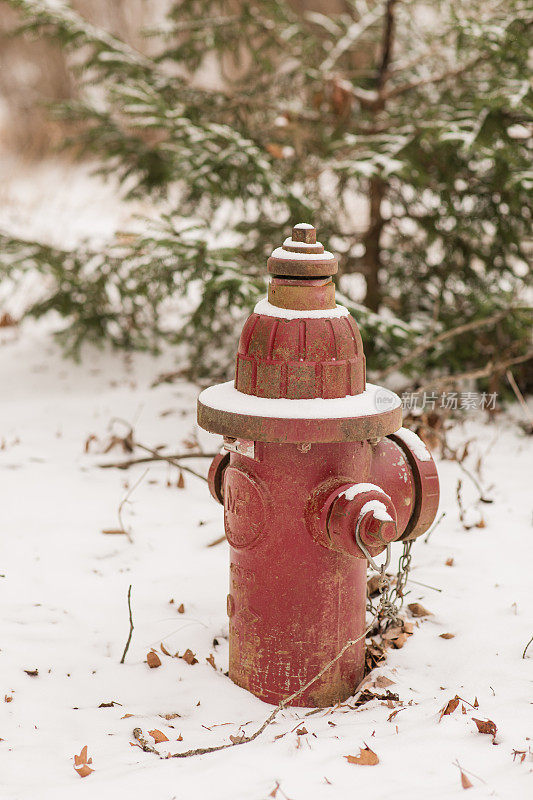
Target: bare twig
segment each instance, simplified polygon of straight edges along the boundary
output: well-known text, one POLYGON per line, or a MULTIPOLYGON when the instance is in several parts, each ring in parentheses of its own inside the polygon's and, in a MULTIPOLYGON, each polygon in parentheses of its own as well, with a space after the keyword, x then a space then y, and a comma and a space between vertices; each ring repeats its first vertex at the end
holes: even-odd
POLYGON ((226 536, 224 535, 220 537, 219 537, 208 544, 207 547, 213 547, 225 541, 226 540, 226 536))
POLYGON ((518 401, 521 406, 525 416, 528 421, 531 428, 533 431, 533 416, 530 411, 524 398, 523 395, 518 386, 511 371, 512 370, 506 370, 506 376, 508 381, 518 401))
POLYGON ((180 464, 176 459, 171 456, 162 455, 156 450, 140 443, 141 442, 136 441, 133 435, 134 431, 130 423, 123 419, 119 418, 114 418, 115 421, 126 426, 128 430, 128 433, 126 437, 129 441, 132 447, 136 447, 148 453, 156 459, 165 461, 177 467, 183 471, 193 475, 198 478, 206 482, 208 481, 204 476, 187 466, 180 464))
POLYGON ((441 522, 446 515, 446 511, 443 511, 437 521, 431 526, 424 539, 424 542, 427 543, 431 535, 441 522))
POLYGON ((129 541, 132 542, 133 541, 130 533, 125 526, 122 517, 122 511, 125 505, 135 490, 139 485, 145 477, 149 471, 148 467, 128 491, 120 503, 118 509, 117 513, 119 522, 120 529, 124 531, 127 536, 129 541))
POLYGON ((498 313, 480 320, 475 320, 458 326, 452 329, 442 332, 436 336, 427 339, 422 342, 410 352, 393 364, 378 373, 377 378, 382 379, 394 372, 400 370, 402 367, 416 359, 419 355, 432 348, 439 343, 484 326, 495 324, 506 316, 508 311, 498 313))
POLYGON ((440 593, 443 591, 441 588, 435 587, 415 580, 409 577, 408 582, 411 583, 427 588, 440 593))
POLYGON ((443 448, 443 452, 448 454, 451 460, 455 461, 461 470, 474 484, 480 496, 480 500, 484 503, 491 504, 493 500, 487 497, 480 483, 477 479, 464 465, 462 460, 459 456, 458 450, 454 450, 447 442, 444 436, 433 428, 420 422, 419 427, 429 431, 441 441, 443 448))
POLYGON ((367 629, 357 638, 346 643, 333 659, 328 662, 313 678, 284 700, 273 710, 256 731, 250 735, 235 736, 229 743, 207 747, 193 749, 163 756, 143 739, 141 730, 137 728, 133 731, 134 738, 139 742, 139 746, 145 751, 155 753, 160 759, 173 758, 183 758, 216 752, 240 745, 249 743, 258 738, 282 710, 317 681, 342 657, 347 650, 365 638, 369 634, 378 618, 377 612, 367 629))
POLYGON ((529 647, 533 642, 533 636, 532 636, 526 645, 524 649, 522 654, 522 658, 524 659, 526 658, 526 654, 529 647))
POLYGON ((130 583, 127 596, 128 607, 129 613, 129 619, 130 627, 128 636, 127 640, 120 662, 122 665, 125 661, 125 658, 129 648, 134 628, 133 620, 132 616, 131 599, 131 594, 132 586, 130 583))
POLYGON ((455 384, 465 380, 489 377, 499 372, 503 372, 510 366, 516 364, 523 363, 533 358, 533 349, 524 354, 505 361, 495 362, 489 362, 486 367, 468 372, 436 378, 431 382, 418 388, 417 391, 421 392, 450 384, 455 384))
POLYGON ((386 100, 399 96, 414 89, 427 85, 433 85, 444 81, 450 78, 458 76, 466 72, 482 60, 482 56, 477 56, 459 67, 452 69, 448 69, 440 73, 434 74, 422 79, 408 82, 392 88, 384 95, 386 100))
POLYGON ((160 461, 165 461, 169 458, 178 461, 186 459, 207 458, 213 458, 219 453, 181 453, 165 455, 160 454, 137 458, 133 458, 125 461, 110 463, 104 463, 97 465, 103 469, 111 468, 126 469, 137 464, 150 463, 160 461))

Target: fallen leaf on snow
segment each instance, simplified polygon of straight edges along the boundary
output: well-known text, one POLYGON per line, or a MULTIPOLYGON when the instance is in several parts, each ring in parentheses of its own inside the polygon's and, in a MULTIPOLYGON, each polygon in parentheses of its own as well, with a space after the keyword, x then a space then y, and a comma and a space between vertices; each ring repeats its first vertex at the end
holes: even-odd
POLYGON ((192 665, 198 663, 198 661, 195 656, 191 649, 187 648, 187 650, 180 656, 179 657, 184 660, 190 665, 192 665))
POLYGON ((92 773, 95 770, 89 766, 92 762, 92 758, 87 758, 87 744, 82 749, 79 756, 74 755, 74 763, 73 767, 80 777, 86 777, 92 773))
POLYGON ((4 701, 7 703, 8 703, 12 702, 13 698, 12 696, 6 694, 4 697, 4 701))
POLYGON ((179 713, 175 712, 174 713, 170 713, 162 715, 161 716, 165 719, 170 721, 181 716, 179 713))
POLYGON ((156 729, 147 732, 150 734, 156 743, 160 743, 162 742, 169 741, 168 737, 161 731, 156 729))
POLYGON ((185 481, 184 476, 182 471, 180 470, 178 479, 177 484, 177 488, 182 489, 186 488, 185 487, 185 481))
POLYGON ((161 666, 161 661, 159 657, 156 652, 152 650, 147 655, 147 663, 150 668, 156 668, 161 666))
POLYGON ((385 676, 381 675, 375 679, 374 683, 375 687, 380 688, 385 688, 394 684, 394 681, 393 681, 385 676))
POLYGON ((376 753, 366 746, 364 748, 360 748, 360 752, 358 756, 349 755, 345 756, 348 763, 353 764, 371 766, 377 765, 379 762, 379 758, 376 753))
POLYGON ((472 717, 472 721, 476 724, 479 733, 490 735, 494 738, 497 732, 497 727, 492 720, 480 720, 472 717))
POLYGON ((449 633, 442 633, 444 634, 440 634, 440 638, 447 640, 451 639, 455 637, 455 634, 449 633))
POLYGON ((308 734, 308 731, 307 730, 303 725, 301 728, 297 728, 296 733, 299 737, 300 736, 308 734))
POLYGON ((130 713, 127 713, 120 718, 123 719, 124 719, 133 717, 134 715, 130 713))
POLYGON ((452 714, 457 708, 459 704, 460 700, 459 696, 456 695, 453 699, 451 699, 443 709, 441 709, 439 720, 439 723, 444 716, 452 714))
POLYGON ((25 669, 23 670, 27 675, 31 677, 35 677, 38 676, 39 673, 37 668, 33 669, 29 669, 31 670, 25 669))
POLYGON ((217 669, 216 666, 213 654, 210 654, 209 657, 206 657, 206 661, 216 670, 217 669))
POLYGON ((172 655, 166 648, 163 643, 160 643, 160 648, 163 654, 168 655, 166 656, 172 657, 172 655))
POLYGON ((454 559, 455 558, 451 557, 446 560, 445 565, 450 567, 454 565, 454 559))
POLYGON ((472 783, 464 772, 461 769, 460 773, 461 779, 461 784, 464 790, 465 789, 472 788, 473 784, 472 783))
POLYGON ((183 603, 181 603, 178 607, 177 611, 181 614, 185 613, 185 608, 183 603))
POLYGON ((429 611, 424 607, 420 604, 415 602, 408 604, 408 608, 411 613, 414 617, 420 617, 429 616, 433 613, 429 611))

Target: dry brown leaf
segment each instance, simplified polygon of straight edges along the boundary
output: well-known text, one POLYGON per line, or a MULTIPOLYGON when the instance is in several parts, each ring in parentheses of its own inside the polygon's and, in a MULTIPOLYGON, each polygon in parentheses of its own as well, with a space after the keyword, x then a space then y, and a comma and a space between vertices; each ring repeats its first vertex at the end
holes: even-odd
POLYGON ((266 143, 265 148, 270 155, 277 159, 283 159, 284 155, 283 147, 279 144, 275 143, 266 143))
POLYGON ((167 656, 172 657, 171 653, 166 649, 163 643, 160 643, 160 648, 163 654, 164 654, 167 656))
POLYGON ((74 755, 74 763, 73 767, 80 777, 86 777, 92 773, 95 770, 89 766, 92 762, 92 758, 88 758, 87 745, 85 745, 82 749, 79 756, 74 755))
POLYGON ((229 737, 230 741, 234 744, 238 744, 242 742, 245 738, 244 735, 239 735, 235 736, 231 735, 229 737))
POLYGON ((409 637, 408 633, 403 632, 396 638, 392 641, 392 642, 394 648, 399 649, 403 647, 409 637))
POLYGON ((459 696, 456 695, 453 699, 451 699, 443 709, 441 709, 439 720, 439 723, 444 716, 452 714, 457 708, 459 704, 460 700, 459 696))
POLYGON ((181 716, 179 713, 175 712, 174 713, 170 713, 162 715, 161 715, 164 719, 169 720, 169 721, 180 717, 181 716))
POLYGON ((401 708, 397 708, 389 715, 388 720, 390 722, 393 720, 400 711, 405 710, 401 708))
POLYGON ((156 668, 160 667, 162 662, 159 657, 155 651, 151 650, 147 655, 147 663, 150 668, 156 668))
POLYGON ((497 727, 492 720, 480 720, 472 717, 472 721, 476 724, 477 728, 480 733, 490 735, 494 738, 497 732, 497 727))
POLYGON ((373 766, 379 764, 379 758, 376 753, 366 746, 364 748, 360 748, 360 752, 358 756, 349 755, 345 756, 349 764, 354 764, 368 766, 373 766))
POLYGON ((181 603, 177 609, 178 613, 182 614, 185 613, 185 608, 183 603, 181 603))
POLYGON ((473 785, 465 773, 461 770, 460 772, 461 778, 461 784, 463 789, 468 789, 472 787, 473 785))
POLYGON ((153 729, 155 730, 148 731, 149 735, 153 738, 156 743, 160 743, 162 742, 169 741, 168 737, 161 731, 157 729, 153 729))
POLYGON ((39 673, 37 668, 33 668, 35 669, 25 669, 23 670, 28 676, 33 677, 37 677, 39 673))
POLYGON ((304 725, 302 727, 297 729, 296 732, 297 735, 300 736, 308 734, 308 732, 304 725))
POLYGON ((190 665, 192 665, 198 663, 198 661, 196 658, 194 653, 189 648, 182 654, 184 655, 178 656, 185 661, 190 665))
POLYGON ((182 489, 186 488, 185 487, 185 481, 184 476, 182 471, 180 470, 178 479, 177 484, 177 488, 182 489))
POLYGON ((14 697, 6 694, 4 697, 4 701, 7 703, 8 703, 12 702, 13 698, 14 697))
POLYGON ((394 681, 391 680, 385 676, 381 675, 375 679, 374 684, 377 688, 385 688, 394 684, 394 681))
POLYGON ((429 616, 433 613, 429 611, 424 607, 420 604, 415 602, 408 604, 408 608, 411 613, 414 617, 420 617, 429 616))
POLYGON ((367 590, 368 596, 372 597, 373 596, 378 594, 380 588, 381 582, 381 576, 378 574, 374 574, 368 579, 367 584, 367 590))
POLYGON ((133 717, 134 715, 130 713, 127 713, 120 718, 123 719, 124 719, 133 717))
POLYGON ((12 327, 17 326, 17 322, 13 316, 8 312, 4 312, 0 317, 0 328, 12 327))
POLYGON ((479 703, 477 697, 477 695, 474 700, 473 707, 475 708, 479 708, 479 703))
POLYGON ((454 559, 452 556, 445 561, 445 565, 450 567, 454 565, 454 559))
POLYGON ((440 634, 440 638, 447 640, 451 639, 455 637, 455 634, 449 633, 442 633, 444 634, 440 634))
POLYGON ((213 654, 210 654, 209 657, 206 657, 206 661, 216 670, 217 669, 216 666, 213 654))

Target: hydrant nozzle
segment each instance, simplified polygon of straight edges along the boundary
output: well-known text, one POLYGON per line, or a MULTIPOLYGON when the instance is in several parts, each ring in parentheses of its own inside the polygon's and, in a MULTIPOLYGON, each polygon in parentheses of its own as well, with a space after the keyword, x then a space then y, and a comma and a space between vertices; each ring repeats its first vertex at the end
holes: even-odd
MULTIPOLYGON (((436 514, 439 495, 437 471, 427 448, 413 433, 402 428, 401 400, 392 391, 367 383, 365 358, 359 329, 347 309, 336 304, 333 277, 338 268, 336 257, 322 246, 312 225, 300 224, 268 260, 269 296, 259 302, 243 327, 236 359, 235 380, 202 391, 198 401, 198 420, 201 427, 224 436, 225 455, 216 457, 208 475, 211 494, 224 505, 224 523, 231 554, 229 595, 230 679, 266 701, 276 704, 305 685, 340 651, 345 643, 362 635, 365 625, 367 558, 373 559, 394 541, 412 539, 426 531, 436 514)), ((363 641, 346 651, 337 662, 294 701, 294 705, 327 706, 351 696, 364 674, 364 645, 363 641)))

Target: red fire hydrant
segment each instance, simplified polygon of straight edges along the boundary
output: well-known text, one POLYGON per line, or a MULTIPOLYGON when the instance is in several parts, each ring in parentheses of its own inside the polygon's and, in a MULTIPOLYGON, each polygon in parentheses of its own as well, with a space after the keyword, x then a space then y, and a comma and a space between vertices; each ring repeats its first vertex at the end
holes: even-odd
MULTIPOLYGON (((215 457, 208 474, 211 493, 224 507, 225 529, 231 552, 230 589, 227 600, 230 636, 230 679, 273 705, 299 690, 339 653, 345 643, 364 634, 368 553, 374 558, 394 541, 413 539, 426 532, 435 517, 439 496, 438 474, 428 449, 414 433, 403 428, 400 397, 385 389, 366 383, 365 360, 359 329, 346 309, 336 304, 332 276, 337 270, 337 259, 317 241, 314 227, 301 223, 268 260, 268 298, 260 301, 243 327, 237 354, 235 380, 203 390, 198 401, 198 423, 206 430, 224 435, 225 454, 215 457)), ((302 706, 327 706, 350 697, 364 676, 364 637, 291 704, 302 706)))

